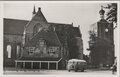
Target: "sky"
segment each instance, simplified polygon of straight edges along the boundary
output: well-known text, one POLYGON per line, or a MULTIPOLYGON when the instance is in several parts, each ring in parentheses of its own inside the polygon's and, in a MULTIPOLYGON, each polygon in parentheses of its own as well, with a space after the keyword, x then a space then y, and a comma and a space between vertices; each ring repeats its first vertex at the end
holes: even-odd
POLYGON ((80 29, 82 34, 84 54, 90 54, 88 53, 90 52, 85 49, 89 48, 88 43, 89 39, 89 35, 88 32, 90 28, 90 25, 100 20, 100 17, 99 12, 101 8, 101 5, 107 6, 105 5, 109 3, 93 2, 83 2, 79 1, 64 2, 57 1, 57 2, 52 1, 50 2, 44 1, 46 2, 42 1, 39 1, 41 2, 5 2, 3 5, 3 17, 6 18, 18 19, 25 20, 30 20, 32 17, 32 13, 34 5, 35 5, 36 9, 37 12, 39 6, 40 8, 41 6, 41 10, 48 22, 63 23, 70 24, 74 23, 72 24, 76 27, 78 27, 78 25, 80 25, 80 29))

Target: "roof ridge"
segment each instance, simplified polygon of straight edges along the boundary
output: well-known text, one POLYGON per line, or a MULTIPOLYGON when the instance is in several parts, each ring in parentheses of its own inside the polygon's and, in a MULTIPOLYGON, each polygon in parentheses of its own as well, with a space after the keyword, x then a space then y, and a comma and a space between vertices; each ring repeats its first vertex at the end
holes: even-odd
POLYGON ((48 22, 48 24, 55 24, 66 25, 71 25, 73 24, 62 23, 58 22, 60 23, 54 22, 48 22))
POLYGON ((29 23, 29 20, 18 19, 10 18, 2 18, 5 19, 12 20, 23 21, 28 21, 29 23))

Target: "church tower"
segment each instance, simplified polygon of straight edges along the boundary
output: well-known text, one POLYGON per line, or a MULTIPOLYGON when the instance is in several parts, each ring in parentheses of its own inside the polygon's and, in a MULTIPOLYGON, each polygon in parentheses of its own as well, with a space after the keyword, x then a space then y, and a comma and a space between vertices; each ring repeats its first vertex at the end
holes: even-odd
POLYGON ((103 10, 103 6, 101 6, 101 10, 99 11, 100 17, 100 21, 97 22, 98 30, 98 38, 97 42, 98 44, 96 45, 100 46, 97 48, 99 48, 98 53, 99 51, 99 59, 100 57, 99 62, 100 66, 103 65, 101 66, 112 65, 114 61, 113 62, 114 56, 114 45, 113 36, 114 38, 113 33, 113 23, 109 23, 104 17, 105 17, 104 14, 105 16, 105 11, 103 10))
POLYGON ((101 6, 101 10, 99 11, 100 17, 100 21, 98 23, 98 37, 103 39, 106 38, 105 34, 107 31, 108 23, 104 18, 105 11, 103 10, 103 6, 101 6))
POLYGON ((103 67, 106 66, 111 66, 113 64, 114 60, 114 38, 113 40, 114 35, 112 34, 114 34, 113 27, 113 23, 109 23, 104 17, 105 17, 105 9, 104 11, 103 6, 101 6, 101 8, 99 12, 100 16, 100 20, 91 26, 91 30, 89 31, 94 31, 92 32, 96 33, 97 37, 96 35, 95 39, 90 40, 89 43, 90 50, 91 52, 90 51, 91 63, 92 65, 97 66, 103 67))

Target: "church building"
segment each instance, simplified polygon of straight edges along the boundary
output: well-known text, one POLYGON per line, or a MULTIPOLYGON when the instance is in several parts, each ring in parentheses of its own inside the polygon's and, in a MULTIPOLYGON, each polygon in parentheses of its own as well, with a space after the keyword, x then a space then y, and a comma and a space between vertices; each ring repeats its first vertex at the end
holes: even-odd
POLYGON ((21 20, 15 19, 4 18, 4 49, 3 51, 4 55, 3 59, 4 58, 3 63, 4 67, 13 67, 27 69, 66 69, 66 65, 68 60, 73 58, 82 59, 83 59, 83 46, 82 35, 80 30, 80 26, 76 27, 72 26, 74 25, 72 24, 54 23, 48 22, 44 16, 40 8, 39 7, 37 13, 34 6, 33 12, 33 15, 31 20, 29 21, 25 20, 21 20))

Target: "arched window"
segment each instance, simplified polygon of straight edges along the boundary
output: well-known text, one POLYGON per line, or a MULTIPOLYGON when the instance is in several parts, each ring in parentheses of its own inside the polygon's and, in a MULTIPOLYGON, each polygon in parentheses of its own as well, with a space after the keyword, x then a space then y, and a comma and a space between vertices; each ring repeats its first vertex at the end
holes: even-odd
POLYGON ((17 56, 20 52, 20 47, 21 46, 17 45, 17 56))
POLYGON ((33 29, 33 35, 34 35, 40 31, 42 30, 42 25, 38 23, 38 24, 35 25, 33 29))
POLYGON ((7 45, 7 48, 8 58, 11 58, 11 45, 7 45))

